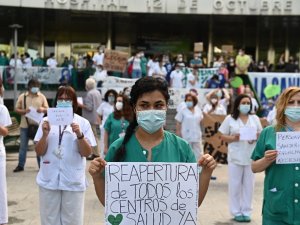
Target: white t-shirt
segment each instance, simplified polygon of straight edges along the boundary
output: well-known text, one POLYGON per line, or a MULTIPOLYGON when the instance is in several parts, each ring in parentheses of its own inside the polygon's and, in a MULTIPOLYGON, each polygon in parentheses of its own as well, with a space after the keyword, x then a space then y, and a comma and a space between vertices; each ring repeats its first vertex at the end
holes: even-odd
POLYGON ((32 61, 30 57, 24 59, 23 67, 26 68, 31 68, 32 66, 32 61))
POLYGON ((150 59, 147 64, 148 72, 148 76, 152 76, 157 63, 155 62, 151 59, 150 59))
POLYGON ((103 101, 100 105, 97 110, 98 115, 102 116, 102 121, 100 127, 103 128, 105 123, 105 122, 110 114, 114 111, 114 106, 105 101, 103 101))
POLYGON ((165 79, 166 75, 167 75, 167 71, 165 67, 164 66, 160 67, 159 64, 160 63, 156 63, 153 72, 154 75, 155 73, 156 77, 159 77, 165 79))
POLYGON ((93 58, 92 59, 95 64, 98 65, 103 65, 104 55, 104 53, 99 53, 101 54, 97 53, 93 56, 93 58))
POLYGON ((141 64, 140 66, 141 62, 141 59, 138 57, 131 57, 128 61, 129 63, 133 63, 133 68, 132 66, 133 70, 141 70, 141 64))
POLYGON ((257 100, 255 98, 251 98, 252 108, 251 109, 251 113, 254 114, 256 113, 259 108, 259 106, 257 100))
POLYGON ((203 114, 201 110, 197 107, 193 108, 195 109, 194 113, 189 110, 188 108, 184 108, 183 110, 176 114, 175 119, 177 121, 181 123, 181 132, 182 138, 189 142, 201 142, 202 138, 202 134, 201 130, 200 123, 203 118, 203 114))
POLYGON ((47 59, 47 62, 46 63, 48 67, 52 68, 56 68, 58 63, 57 63, 56 59, 52 58, 47 59))
MULTIPOLYGON (((252 160, 251 161, 251 156, 253 151, 256 144, 256 142, 249 144, 248 141, 236 141, 228 144, 228 161, 235 164, 240 165, 250 165, 252 160)), ((256 129, 258 134, 262 131, 262 127, 259 118, 255 115, 249 115, 248 120, 246 124, 245 125, 239 117, 237 120, 233 119, 231 115, 228 115, 223 122, 219 128, 219 132, 220 132, 225 135, 230 135, 239 134, 239 131, 241 127, 252 127, 256 129)))
MULTIPOLYGON (((86 166, 86 158, 80 155, 76 135, 72 130, 71 126, 69 124, 64 131, 64 126, 60 126, 63 134, 61 145, 61 151, 62 155, 61 159, 56 156, 55 151, 57 151, 59 144, 59 126, 51 125, 51 128, 47 140, 48 143, 46 153, 41 158, 41 165, 36 180, 38 185, 44 188, 52 190, 82 191, 86 191, 87 183, 85 172, 86 166)), ((74 114, 73 122, 78 124, 85 138, 91 146, 96 146, 96 141, 89 121, 82 117, 76 114, 74 114)), ((41 139, 43 134, 42 129, 42 125, 44 120, 48 120, 45 116, 40 124, 36 135, 33 141, 37 142, 41 139)))
MULTIPOLYGON (((6 127, 12 124, 12 123, 9 112, 5 105, 0 105, 0 126, 5 127, 6 127)), ((4 136, 0 135, 0 156, 6 155, 5 154, 5 147, 3 141, 3 137, 4 136)))
POLYGON ((195 88, 199 88, 199 82, 197 81, 195 76, 191 73, 187 74, 187 81, 186 88, 190 88, 188 89, 195 88), (195 84, 193 85, 188 81, 194 81, 196 80, 195 84))
POLYGON ((183 86, 182 80, 184 77, 184 73, 183 75, 182 71, 178 70, 175 70, 171 72, 170 77, 172 82, 171 83, 172 86, 170 87, 175 88, 182 88, 183 86))
MULTIPOLYGON (((17 61, 17 68, 21 68, 23 65, 22 61, 18 58, 17 61)), ((11 67, 15 67, 15 59, 13 58, 11 59, 10 60, 9 64, 11 67)))
MULTIPOLYGON (((227 112, 223 105, 219 104, 218 104, 214 111, 210 114, 221 115, 227 115, 227 112)), ((212 105, 209 103, 205 104, 205 105, 203 109, 203 113, 207 113, 210 112, 211 108, 212 110, 212 105)))

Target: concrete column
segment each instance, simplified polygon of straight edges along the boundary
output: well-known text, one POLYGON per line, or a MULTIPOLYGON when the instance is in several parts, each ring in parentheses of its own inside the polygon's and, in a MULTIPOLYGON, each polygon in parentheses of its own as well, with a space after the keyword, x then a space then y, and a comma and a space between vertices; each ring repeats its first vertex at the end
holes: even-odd
POLYGON ((259 17, 257 17, 257 21, 256 32, 256 44, 255 57, 256 61, 259 61, 259 54, 260 46, 259 48, 260 40, 260 21, 259 17))
POLYGON ((286 29, 286 33, 285 46, 285 62, 288 62, 289 56, 290 55, 289 48, 289 27, 287 23, 286 27, 287 25, 286 29))
POLYGON ((112 16, 110 12, 108 16, 107 27, 107 40, 106 47, 107 49, 111 49, 112 47, 112 39, 111 41, 112 37, 112 16))
POLYGON ((40 45, 38 50, 40 54, 41 57, 45 58, 44 45, 44 10, 41 10, 40 23, 40 45))
POLYGON ((273 37, 274 33, 273 22, 271 19, 270 28, 270 37, 269 46, 267 60, 268 60, 270 64, 274 64, 275 62, 275 50, 273 45, 274 39, 273 37))
POLYGON ((28 40, 25 40, 24 43, 24 52, 27 52, 28 50, 28 40))
POLYGON ((208 67, 213 60, 213 47, 214 49, 213 44, 213 19, 212 15, 210 15, 209 19, 209 23, 208 40, 208 46, 207 59, 208 61, 207 62, 208 67))

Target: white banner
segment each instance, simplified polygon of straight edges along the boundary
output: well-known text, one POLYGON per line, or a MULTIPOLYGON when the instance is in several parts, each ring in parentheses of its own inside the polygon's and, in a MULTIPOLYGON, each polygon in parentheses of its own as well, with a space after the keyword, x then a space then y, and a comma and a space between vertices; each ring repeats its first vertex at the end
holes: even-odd
POLYGON ((196 163, 136 163, 107 163, 105 171, 105 221, 106 225, 118 224, 122 225, 145 224, 166 224, 179 225, 190 224, 197 225, 198 195, 198 169, 196 163))
POLYGON ((264 73, 252 72, 248 74, 251 82, 256 92, 258 97, 261 101, 265 101, 267 99, 266 98, 263 92, 264 88, 269 84, 278 85, 281 87, 281 92, 288 87, 293 86, 300 86, 300 73, 264 73))
MULTIPOLYGON (((67 68, 60 68, 38 67, 33 67, 31 68, 17 68, 17 83, 20 84, 27 84, 29 80, 33 78, 37 78, 41 83, 46 84, 59 84, 63 82, 63 80, 70 80, 71 76, 71 71, 67 68)), ((6 78, 6 82, 9 84, 13 84, 14 82, 15 71, 14 68, 10 67, 3 67, 3 65, 0 69, 2 76, 6 78)))

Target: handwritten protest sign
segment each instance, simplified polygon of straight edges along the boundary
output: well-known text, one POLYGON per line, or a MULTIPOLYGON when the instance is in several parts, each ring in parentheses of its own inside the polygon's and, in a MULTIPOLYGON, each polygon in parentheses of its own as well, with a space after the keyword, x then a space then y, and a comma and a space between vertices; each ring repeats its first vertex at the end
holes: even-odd
POLYGON ((73 119, 73 108, 71 107, 68 107, 64 108, 48 108, 47 112, 48 120, 51 125, 69 125, 72 123, 73 119))
POLYGON ((154 225, 158 224, 171 225, 197 225, 198 195, 198 170, 196 163, 134 163, 107 163, 105 171, 105 197, 106 204, 105 211, 106 225, 113 225, 117 224, 124 225, 154 225))
POLYGON ((110 71, 124 72, 126 68, 127 64, 128 57, 128 53, 123 52, 114 50, 105 50, 104 59, 104 65, 103 65, 105 70, 110 71))
POLYGON ((30 119, 36 122, 37 123, 39 123, 42 119, 44 115, 44 113, 41 113, 37 112, 37 109, 31 106, 29 107, 30 111, 31 112, 26 113, 25 116, 30 119))
POLYGON ((203 121, 204 131, 203 135, 204 137, 204 152, 209 153, 219 162, 222 163, 227 163, 227 143, 221 140, 221 133, 217 132, 221 124, 225 118, 225 116, 219 115, 212 115, 204 113, 204 117, 203 121))
POLYGON ((300 132, 277 132, 276 135, 276 150, 278 150, 278 154, 276 159, 276 163, 279 164, 283 164, 300 163, 300 132))

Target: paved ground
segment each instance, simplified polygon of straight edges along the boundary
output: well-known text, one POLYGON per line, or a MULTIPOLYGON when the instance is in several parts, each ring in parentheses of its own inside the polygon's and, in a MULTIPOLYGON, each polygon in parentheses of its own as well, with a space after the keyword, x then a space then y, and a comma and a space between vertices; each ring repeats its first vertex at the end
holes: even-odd
MULTIPOLYGON (((29 151, 26 167, 24 172, 18 173, 13 173, 12 171, 17 164, 18 153, 9 151, 7 154, 7 172, 8 190, 9 212, 9 224, 22 225, 39 225, 38 188, 36 184, 35 179, 38 169, 34 151, 29 151)), ((202 205, 199 210, 198 216, 200 225, 231 225, 238 224, 233 221, 228 211, 227 184, 227 168, 226 164, 221 166, 218 166, 214 174, 217 178, 217 180, 211 182, 208 193, 202 205)), ((90 184, 86 192, 85 207, 85 225, 100 225, 104 224, 104 209, 97 200, 94 189, 91 177, 87 174, 90 184)), ((247 223, 250 225, 257 225, 261 224, 261 215, 262 191, 264 174, 262 173, 256 175, 256 183, 255 194, 253 203, 254 209, 251 223, 247 223)))

